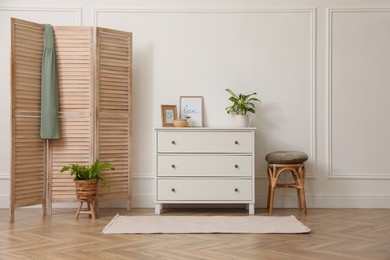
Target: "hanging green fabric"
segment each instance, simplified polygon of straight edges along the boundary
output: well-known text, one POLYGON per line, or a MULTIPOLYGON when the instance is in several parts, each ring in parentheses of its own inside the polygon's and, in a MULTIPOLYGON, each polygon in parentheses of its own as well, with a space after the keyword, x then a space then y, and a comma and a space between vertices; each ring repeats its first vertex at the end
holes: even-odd
POLYGON ((56 59, 53 30, 51 24, 44 24, 44 48, 42 62, 41 89, 41 124, 40 135, 42 139, 58 139, 60 135, 59 134, 58 90, 58 80, 56 64, 56 59))

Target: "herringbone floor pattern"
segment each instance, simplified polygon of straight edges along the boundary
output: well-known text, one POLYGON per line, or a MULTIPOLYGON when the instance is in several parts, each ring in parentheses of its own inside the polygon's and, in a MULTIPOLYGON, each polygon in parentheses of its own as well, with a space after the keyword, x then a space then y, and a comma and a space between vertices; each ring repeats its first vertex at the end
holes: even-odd
MULTIPOLYGON (((134 259, 210 259, 215 260, 224 259, 329 259, 333 260, 342 259, 390 259, 390 209, 310 209, 309 214, 305 216, 295 209, 276 209, 273 215, 294 215, 313 231, 309 234, 184 234, 120 235, 101 235, 104 226, 118 213, 122 215, 153 215, 153 209, 135 209, 130 212, 120 209, 105 209, 100 211, 99 219, 94 220, 88 219, 86 215, 81 215, 78 221, 73 220, 75 209, 54 209, 52 217, 42 218, 40 209, 17 209, 15 216, 15 223, 9 224, 8 219, 8 210, 2 209, 0 213, 0 259, 134 259)), ((242 209, 208 210, 172 209, 163 214, 176 215, 246 215, 242 209)), ((256 209, 256 215, 267 215, 266 209, 256 209)))

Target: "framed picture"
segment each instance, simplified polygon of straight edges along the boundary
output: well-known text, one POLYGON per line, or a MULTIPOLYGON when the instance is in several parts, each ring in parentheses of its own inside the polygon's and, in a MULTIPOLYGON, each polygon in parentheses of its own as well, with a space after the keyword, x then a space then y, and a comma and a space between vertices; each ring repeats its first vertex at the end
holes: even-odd
POLYGON ((181 96, 180 99, 180 119, 187 119, 188 123, 188 126, 197 127, 202 127, 203 125, 203 96, 181 96))
POLYGON ((177 106, 175 105, 161 105, 162 121, 162 126, 165 127, 173 126, 173 122, 177 119, 177 106))

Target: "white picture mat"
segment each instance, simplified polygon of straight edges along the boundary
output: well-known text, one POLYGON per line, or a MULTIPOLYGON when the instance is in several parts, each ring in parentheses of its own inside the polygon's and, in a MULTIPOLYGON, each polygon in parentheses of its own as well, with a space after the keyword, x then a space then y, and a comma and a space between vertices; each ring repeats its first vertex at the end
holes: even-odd
POLYGON ((166 123, 172 124, 174 121, 174 110, 172 109, 165 109, 165 115, 166 123))
POLYGON ((203 125, 203 97, 199 96, 200 97, 194 96, 193 97, 187 96, 183 96, 181 97, 180 98, 180 117, 181 119, 185 119, 187 118, 189 125, 189 126, 193 126, 202 127, 203 125))

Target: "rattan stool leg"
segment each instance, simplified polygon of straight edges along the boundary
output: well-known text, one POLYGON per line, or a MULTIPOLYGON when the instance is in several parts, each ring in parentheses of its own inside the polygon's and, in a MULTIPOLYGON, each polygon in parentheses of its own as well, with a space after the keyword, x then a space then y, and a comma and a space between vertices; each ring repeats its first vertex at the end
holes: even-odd
POLYGON ((270 198, 271 188, 271 184, 268 185, 268 189, 267 204, 267 209, 271 208, 270 207, 270 198))
POLYGON ((304 166, 300 167, 299 167, 297 171, 297 179, 299 190, 299 195, 301 207, 302 208, 304 209, 305 214, 307 214, 307 210, 305 194, 304 186, 305 186, 304 180, 305 176, 305 170, 304 166))
POLYGON ((296 189, 298 201, 298 208, 301 209, 302 209, 301 192, 300 194, 299 184, 300 186, 298 179, 298 173, 294 171, 295 172, 292 172, 293 177, 297 188, 296 189))
POLYGON ((274 201, 274 197, 275 187, 271 187, 270 198, 269 207, 268 211, 269 209, 269 215, 272 215, 274 201))
POLYGON ((272 215, 273 208, 274 202, 274 195, 276 187, 277 181, 278 176, 277 178, 276 170, 277 170, 275 166, 269 166, 267 170, 269 178, 269 182, 268 201, 268 205, 269 215, 272 215))
POLYGON ((305 195, 304 187, 303 186, 300 190, 300 194, 302 205, 303 211, 304 209, 305 214, 307 214, 307 209, 305 195))

